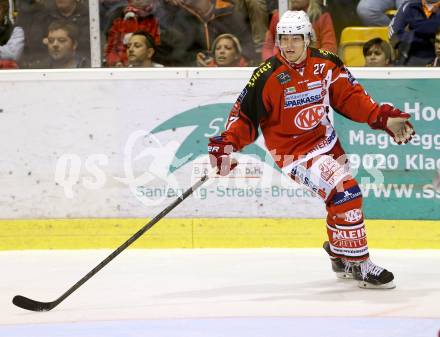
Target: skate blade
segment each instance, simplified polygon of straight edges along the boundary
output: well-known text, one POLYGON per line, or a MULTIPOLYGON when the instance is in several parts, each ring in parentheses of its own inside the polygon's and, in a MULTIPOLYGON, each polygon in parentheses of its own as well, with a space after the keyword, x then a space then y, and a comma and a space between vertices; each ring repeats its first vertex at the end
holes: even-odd
POLYGON ((353 275, 354 274, 342 272, 337 272, 335 273, 337 278, 340 279, 349 280, 354 278, 353 275))
POLYGON ((385 284, 379 285, 375 285, 364 281, 360 281, 359 280, 358 285, 360 288, 369 289, 394 289, 396 286, 393 281, 391 281, 385 284))

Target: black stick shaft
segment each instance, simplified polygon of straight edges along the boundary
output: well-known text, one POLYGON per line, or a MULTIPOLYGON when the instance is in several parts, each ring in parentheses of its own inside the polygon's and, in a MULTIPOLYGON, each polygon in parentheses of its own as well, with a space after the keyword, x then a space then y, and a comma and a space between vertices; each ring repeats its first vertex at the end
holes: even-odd
POLYGON ((203 177, 198 180, 195 184, 188 189, 168 206, 157 215, 149 222, 125 242, 114 251, 106 258, 76 283, 62 295, 58 299, 53 302, 45 303, 47 305, 44 310, 51 310, 65 299, 87 281, 111 261, 134 242, 177 206, 209 179, 208 175, 204 175, 203 177))

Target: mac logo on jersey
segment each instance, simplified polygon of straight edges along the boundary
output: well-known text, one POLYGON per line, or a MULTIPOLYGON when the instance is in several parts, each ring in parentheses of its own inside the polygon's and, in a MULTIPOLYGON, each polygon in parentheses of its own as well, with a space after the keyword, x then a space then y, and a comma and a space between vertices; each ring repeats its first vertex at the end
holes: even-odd
POLYGON ((295 125, 300 129, 304 130, 308 130, 314 128, 322 119, 326 113, 325 105, 321 104, 320 104, 302 109, 296 116, 294 120, 295 125))

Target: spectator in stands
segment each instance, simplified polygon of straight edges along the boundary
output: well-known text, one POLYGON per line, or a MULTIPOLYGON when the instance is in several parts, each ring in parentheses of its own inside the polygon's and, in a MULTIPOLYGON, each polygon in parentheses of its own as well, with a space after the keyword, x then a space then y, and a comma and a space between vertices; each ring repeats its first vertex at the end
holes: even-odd
POLYGON ((17 26, 13 25, 10 14, 10 5, 9 0, 0 0, 0 69, 13 68, 18 68, 17 63, 22 53, 24 46, 24 33, 22 28, 17 26))
POLYGON ((52 2, 48 9, 46 23, 46 29, 51 22, 58 21, 63 21, 71 23, 77 26, 79 30, 77 52, 86 59, 90 59, 90 33, 89 14, 88 5, 81 1, 77 0, 51 0, 52 2))
POLYGON ((407 3, 400 7, 396 15, 393 19, 389 27, 390 40, 393 47, 397 49, 397 65, 416 66, 424 66, 429 63, 435 58, 434 47, 434 40, 435 34, 440 26, 440 1, 434 0, 409 0, 407 3))
POLYGON ((161 32, 161 44, 158 48, 158 61, 166 66, 196 66, 196 55, 200 52, 209 52, 212 47, 212 43, 215 38, 221 34, 228 33, 234 34, 241 42, 243 50, 243 55, 249 62, 256 61, 256 55, 251 33, 249 28, 243 20, 243 17, 235 11, 233 3, 225 0, 165 0, 160 2, 156 13, 160 24, 161 32))
POLYGON ((435 52, 436 56, 434 60, 429 66, 440 67, 440 29, 439 27, 435 36, 434 44, 435 48, 435 52))
POLYGON ((99 0, 99 7, 100 25, 100 29, 102 33, 106 33, 110 28, 114 20, 119 17, 123 15, 123 10, 128 4, 128 0, 99 0))
POLYGON ((78 53, 77 50, 79 42, 79 28, 74 23, 63 21, 55 21, 50 24, 48 28, 48 34, 44 41, 47 46, 48 56, 46 62, 42 62, 41 67, 46 69, 61 68, 83 68, 90 67, 90 62, 83 56, 78 53))
POLYGON ((144 31, 150 34, 153 38, 156 45, 160 43, 159 25, 157 20, 153 13, 153 7, 152 0, 129 0, 127 5, 123 10, 122 16, 115 19, 112 24, 110 29, 107 33, 107 43, 105 51, 105 62, 107 66, 119 66, 127 63, 127 56, 126 45, 131 34, 137 31, 144 31))
MULTIPOLYGON (((334 31, 332 18, 329 13, 323 11, 323 9, 318 0, 289 0, 289 10, 303 10, 307 12, 312 23, 314 33, 314 40, 312 43, 312 47, 326 50, 335 53, 337 52, 337 47, 335 31, 334 31)), ((279 13, 277 9, 273 15, 267 32, 262 54, 263 60, 268 58, 276 54, 278 48, 275 45, 275 37, 276 25, 279 20, 279 13)))
POLYGON ((127 67, 163 67, 163 65, 153 62, 152 59, 156 48, 153 37, 148 33, 144 31, 137 31, 132 34, 129 39, 127 45, 127 67))
POLYGON ((43 44, 43 40, 47 34, 47 9, 41 1, 35 0, 19 0, 17 10, 18 10, 17 25, 23 28, 25 37, 25 43, 22 57, 20 61, 20 68, 40 68, 42 60, 46 58, 47 52, 47 47, 43 44))
POLYGON ((392 65, 392 52, 391 47, 389 43, 380 38, 375 38, 366 42, 363 47, 363 53, 365 60, 365 67, 384 67, 392 65))
POLYGON ((212 50, 210 54, 200 53, 197 54, 197 63, 199 66, 212 67, 226 67, 247 66, 248 64, 242 56, 242 50, 241 45, 237 37, 232 34, 226 33, 218 36, 214 41, 212 46, 212 50))
POLYGON ((269 23, 269 15, 266 4, 266 0, 234 0, 236 4, 236 10, 245 18, 247 18, 246 23, 249 23, 252 34, 252 37, 257 55, 258 59, 262 58, 261 57, 262 48, 264 44, 266 31, 269 23))
POLYGON ((397 9, 408 0, 361 0, 358 4, 357 8, 357 12, 364 26, 388 26, 390 23, 390 18, 384 13, 390 9, 397 9))

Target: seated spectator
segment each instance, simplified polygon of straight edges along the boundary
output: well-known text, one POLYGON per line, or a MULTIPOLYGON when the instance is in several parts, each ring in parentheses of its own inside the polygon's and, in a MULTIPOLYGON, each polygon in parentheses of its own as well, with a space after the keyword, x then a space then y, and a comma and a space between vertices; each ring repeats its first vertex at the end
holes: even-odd
POLYGON ((210 54, 200 53, 197 54, 197 63, 199 66, 212 67, 228 67, 247 66, 248 64, 242 56, 242 50, 241 45, 238 39, 234 35, 230 34, 220 34, 214 41, 212 47, 212 51, 210 54))
POLYGON ((248 62, 257 61, 254 44, 250 30, 243 18, 235 9, 232 1, 220 0, 165 0, 160 2, 156 13, 160 24, 161 32, 161 44, 158 48, 158 61, 166 66, 196 66, 196 57, 199 52, 204 52, 208 53, 212 48, 212 43, 216 36, 226 33, 232 33, 241 41, 243 52, 243 56, 248 62))
POLYGON ((364 26, 389 26, 391 19, 384 13, 390 9, 397 9, 408 0, 361 0, 358 4, 357 8, 357 12, 364 26))
POLYGON ((42 42, 47 33, 47 28, 45 23, 47 18, 47 11, 43 3, 37 0, 21 0, 16 4, 18 5, 17 9, 18 13, 17 18, 17 25, 23 28, 25 37, 25 43, 22 57, 20 61, 20 68, 38 68, 40 63, 46 56, 47 52, 47 48, 42 42))
POLYGON ((440 67, 440 29, 439 27, 435 36, 434 44, 435 48, 435 52, 436 56, 433 62, 429 64, 429 66, 438 67, 440 67))
POLYGON ((384 67, 392 65, 392 52, 391 47, 388 42, 385 41, 380 38, 375 38, 366 42, 363 47, 363 53, 365 60, 365 67, 384 67))
MULTIPOLYGON (((337 52, 336 36, 334 31, 332 18, 329 13, 323 12, 322 7, 318 2, 318 0, 289 0, 289 10, 303 10, 308 13, 315 33, 314 40, 312 43, 312 47, 326 50, 335 53, 337 52)), ((266 33, 266 38, 262 53, 263 60, 264 60, 276 54, 278 49, 275 45, 276 27, 279 20, 279 13, 277 9, 273 15, 267 32, 266 33)))
POLYGON ((131 35, 128 41, 127 46, 127 57, 128 67, 163 67, 163 65, 153 62, 152 59, 156 48, 153 37, 145 31, 137 31, 131 35))
POLYGON ((400 7, 391 23, 389 27, 390 40, 393 47, 397 49, 397 65, 414 66, 424 66, 432 61, 435 57, 433 40, 436 32, 440 26, 440 1, 430 0, 409 0, 407 3, 400 7))
POLYGON ((18 68, 17 63, 21 56, 24 46, 24 32, 22 28, 17 26, 13 25, 10 15, 10 5, 8 0, 0 0, 0 69, 13 68, 18 68))
POLYGON ((110 28, 114 20, 122 15, 124 9, 128 4, 128 0, 99 0, 99 8, 100 24, 100 28, 101 32, 107 32, 110 28))
POLYGON ((152 0, 130 0, 127 5, 123 10, 122 16, 117 18, 113 21, 109 31, 107 33, 107 43, 105 51, 105 62, 107 66, 120 66, 127 63, 127 59, 126 44, 131 34, 137 31, 144 31, 150 34, 153 38, 156 45, 160 43, 159 27, 158 22, 153 13, 152 0))
POLYGON ((46 69, 71 68, 83 68, 90 67, 90 62, 83 56, 78 53, 77 50, 79 38, 79 28, 73 23, 62 21, 55 21, 49 25, 47 38, 43 40, 47 46, 48 56, 45 62, 42 62, 41 67, 46 69))
POLYGON ((90 34, 89 13, 88 6, 81 1, 77 0, 49 0, 52 2, 50 5, 47 13, 46 26, 52 22, 57 21, 63 21, 73 23, 79 30, 77 52, 82 56, 90 60, 90 34))

